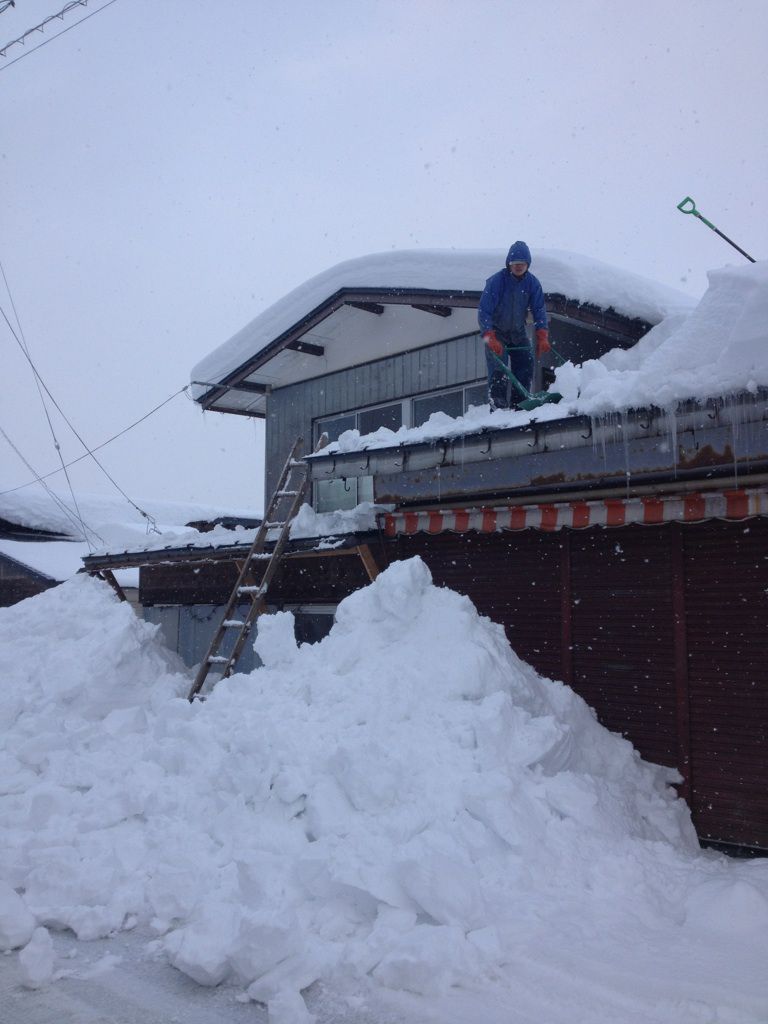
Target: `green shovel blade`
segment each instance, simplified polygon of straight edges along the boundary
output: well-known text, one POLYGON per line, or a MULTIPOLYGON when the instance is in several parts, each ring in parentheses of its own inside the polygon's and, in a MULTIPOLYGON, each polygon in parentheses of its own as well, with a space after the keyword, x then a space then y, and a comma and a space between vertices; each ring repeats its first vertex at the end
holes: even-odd
POLYGON ((522 410, 529 411, 547 403, 557 403, 561 401, 563 396, 558 393, 540 392, 531 394, 530 398, 517 403, 517 407, 522 410))

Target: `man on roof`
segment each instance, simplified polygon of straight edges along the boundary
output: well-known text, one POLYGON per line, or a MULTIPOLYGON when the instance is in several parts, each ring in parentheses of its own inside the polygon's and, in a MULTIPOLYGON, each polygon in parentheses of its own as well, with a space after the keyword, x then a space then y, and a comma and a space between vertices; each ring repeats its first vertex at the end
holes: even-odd
MULTIPOLYGON (((529 270, 531 259, 530 249, 524 241, 517 241, 510 247, 506 260, 506 266, 487 280, 479 303, 478 320, 484 343, 488 370, 488 391, 491 410, 508 408, 508 380, 503 367, 507 366, 525 389, 530 390, 534 366, 532 346, 526 332, 526 318, 530 309, 535 327, 535 351, 538 359, 549 351, 548 324, 543 291, 539 281, 529 270)), ((523 398, 512 385, 512 407, 523 398)))

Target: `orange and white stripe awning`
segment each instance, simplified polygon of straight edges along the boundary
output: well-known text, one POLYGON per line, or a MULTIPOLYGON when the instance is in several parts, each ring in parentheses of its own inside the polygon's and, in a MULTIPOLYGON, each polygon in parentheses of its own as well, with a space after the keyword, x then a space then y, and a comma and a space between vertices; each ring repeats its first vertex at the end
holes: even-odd
POLYGON ((390 537, 420 533, 437 534, 444 532, 462 533, 472 531, 488 533, 504 530, 537 529, 552 532, 563 528, 580 529, 594 526, 617 527, 633 524, 658 525, 669 522, 694 523, 712 519, 735 520, 768 515, 768 489, 739 489, 716 492, 691 493, 682 495, 645 497, 480 508, 401 511, 381 514, 378 520, 385 535, 390 537))

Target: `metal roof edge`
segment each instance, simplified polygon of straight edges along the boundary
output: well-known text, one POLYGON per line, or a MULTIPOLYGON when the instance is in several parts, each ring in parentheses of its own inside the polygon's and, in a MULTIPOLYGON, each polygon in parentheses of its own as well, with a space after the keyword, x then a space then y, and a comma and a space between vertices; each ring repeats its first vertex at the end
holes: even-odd
POLYGON ((540 422, 533 420, 520 426, 482 429, 455 436, 400 443, 390 446, 344 452, 323 450, 306 456, 312 481, 420 471, 499 458, 526 456, 539 452, 598 446, 639 437, 667 434, 672 426, 677 431, 704 429, 716 421, 720 425, 734 425, 766 418, 768 389, 760 388, 756 393, 746 392, 699 401, 693 399, 680 402, 673 412, 655 407, 630 409, 589 416, 583 414, 540 422), (745 410, 754 412, 752 416, 744 415, 745 410))

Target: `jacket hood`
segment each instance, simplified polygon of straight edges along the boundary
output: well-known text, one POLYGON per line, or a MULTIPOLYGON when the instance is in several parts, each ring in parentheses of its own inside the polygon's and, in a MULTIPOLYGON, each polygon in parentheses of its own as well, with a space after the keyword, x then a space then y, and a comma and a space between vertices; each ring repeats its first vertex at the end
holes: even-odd
POLYGON ((512 262, 526 262, 530 268, 531 260, 531 253, 527 244, 522 241, 515 241, 510 248, 506 260, 506 265, 512 262))

